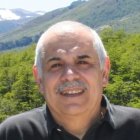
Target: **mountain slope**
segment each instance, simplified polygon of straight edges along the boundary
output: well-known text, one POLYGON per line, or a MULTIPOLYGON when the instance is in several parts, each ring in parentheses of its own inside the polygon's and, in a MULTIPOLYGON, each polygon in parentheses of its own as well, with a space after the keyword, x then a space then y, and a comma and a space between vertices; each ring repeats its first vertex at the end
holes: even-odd
MULTIPOLYGON (((71 19, 80 21, 90 26, 95 28, 101 26, 105 24, 109 24, 113 23, 110 21, 119 20, 120 20, 125 17, 135 15, 140 12, 140 1, 138 0, 90 0, 87 2, 83 3, 72 9, 69 9, 70 6, 66 8, 68 9, 67 11, 65 7, 64 9, 59 9, 55 11, 58 12, 58 10, 62 10, 62 13, 58 15, 53 18, 52 17, 48 18, 48 16, 50 13, 45 14, 43 17, 37 19, 32 22, 29 22, 25 27, 28 27, 34 30, 34 28, 43 29, 43 31, 46 27, 54 22, 62 20, 67 20, 71 19), (34 24, 32 23, 36 23, 37 20, 37 24, 32 25, 34 24)), ((54 11, 52 11, 51 14, 55 15, 55 13, 53 14, 54 11)), ((24 27, 22 28, 23 30, 24 28, 24 27)))
POLYGON ((32 37, 38 35, 42 32, 47 29, 47 27, 56 22, 63 20, 74 20, 79 21, 97 29, 101 29, 105 25, 110 26, 115 29, 124 29, 129 32, 129 31, 134 32, 140 32, 140 1, 138 0, 90 0, 85 2, 85 1, 80 0, 73 3, 69 6, 64 8, 58 9, 55 10, 37 18, 29 22, 23 26, 19 29, 12 32, 11 33, 0 36, 0 42, 5 42, 7 41, 20 39, 24 37, 25 36, 32 37))
POLYGON ((42 14, 44 13, 42 12, 31 12, 26 10, 20 9, 0 9, 0 33, 4 33, 22 26, 23 25, 34 18, 41 15, 42 14))

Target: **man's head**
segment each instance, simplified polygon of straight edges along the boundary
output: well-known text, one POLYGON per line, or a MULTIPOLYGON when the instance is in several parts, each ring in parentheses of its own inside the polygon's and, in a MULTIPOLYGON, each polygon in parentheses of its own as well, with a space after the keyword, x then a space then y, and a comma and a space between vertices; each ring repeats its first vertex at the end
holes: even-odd
MULTIPOLYGON (((68 30, 70 29, 72 33, 72 29, 74 32, 75 28, 76 28, 80 26, 86 29, 90 32, 91 32, 91 34, 93 38, 93 46, 96 50, 99 58, 100 64, 101 69, 105 68, 104 67, 105 60, 107 56, 107 53, 101 40, 99 36, 96 32, 96 31, 89 27, 81 23, 73 21, 61 21, 63 22, 59 22, 50 27, 47 31, 43 34, 42 35, 38 42, 36 49, 35 61, 35 65, 39 67, 39 68, 43 67, 42 66, 42 58, 41 60, 42 54, 42 49, 44 45, 43 42, 44 44, 44 37, 46 37, 50 30, 51 31, 55 31, 55 30, 59 32, 64 32, 65 35, 66 30, 68 30)), ((40 69, 39 70, 40 77, 42 74, 42 70, 40 69)), ((68 32, 70 31, 67 31, 68 32)))
POLYGON ((56 24, 50 27, 41 37, 37 45, 34 69, 34 74, 39 86, 41 92, 45 98, 47 102, 48 106, 53 113, 58 115, 63 114, 75 115, 83 113, 88 114, 97 108, 99 109, 102 96, 103 87, 107 85, 110 66, 109 59, 107 55, 101 40, 95 31, 88 27, 80 23, 72 21, 64 21, 56 24))

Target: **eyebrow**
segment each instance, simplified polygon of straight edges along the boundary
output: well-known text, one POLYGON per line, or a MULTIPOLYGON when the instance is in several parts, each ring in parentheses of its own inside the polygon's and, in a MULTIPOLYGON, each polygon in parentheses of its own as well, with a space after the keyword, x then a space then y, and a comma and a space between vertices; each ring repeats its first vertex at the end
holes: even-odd
MULTIPOLYGON (((54 57, 50 58, 47 62, 55 61, 59 61, 62 60, 58 57, 54 57)), ((77 59, 81 59, 90 58, 90 56, 86 55, 81 55, 77 57, 79 58, 77 59)))
POLYGON ((86 55, 81 55, 77 57, 79 58, 77 59, 81 59, 90 58, 90 56, 86 55))
POLYGON ((59 61, 61 59, 58 57, 53 57, 49 59, 48 62, 55 61, 59 61))

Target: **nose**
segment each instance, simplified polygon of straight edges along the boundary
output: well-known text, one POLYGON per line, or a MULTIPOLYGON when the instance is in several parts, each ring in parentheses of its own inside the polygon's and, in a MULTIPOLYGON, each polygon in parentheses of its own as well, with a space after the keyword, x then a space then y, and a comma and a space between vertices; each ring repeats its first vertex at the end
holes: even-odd
POLYGON ((77 69, 71 66, 66 66, 64 69, 61 77, 62 81, 71 81, 79 79, 79 75, 77 71, 75 70, 77 69))

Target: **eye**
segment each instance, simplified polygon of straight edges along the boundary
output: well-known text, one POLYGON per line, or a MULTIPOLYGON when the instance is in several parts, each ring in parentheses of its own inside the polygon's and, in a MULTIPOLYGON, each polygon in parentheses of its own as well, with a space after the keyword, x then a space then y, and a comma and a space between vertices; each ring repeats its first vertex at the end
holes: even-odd
POLYGON ((84 60, 81 60, 77 62, 77 66, 81 69, 86 69, 90 67, 90 63, 88 61, 84 60))
POLYGON ((79 62, 77 64, 81 65, 85 65, 89 63, 86 61, 78 61, 79 62))
POLYGON ((52 64, 50 67, 51 70, 54 71, 59 69, 63 66, 62 65, 61 63, 54 63, 56 64, 52 64))

